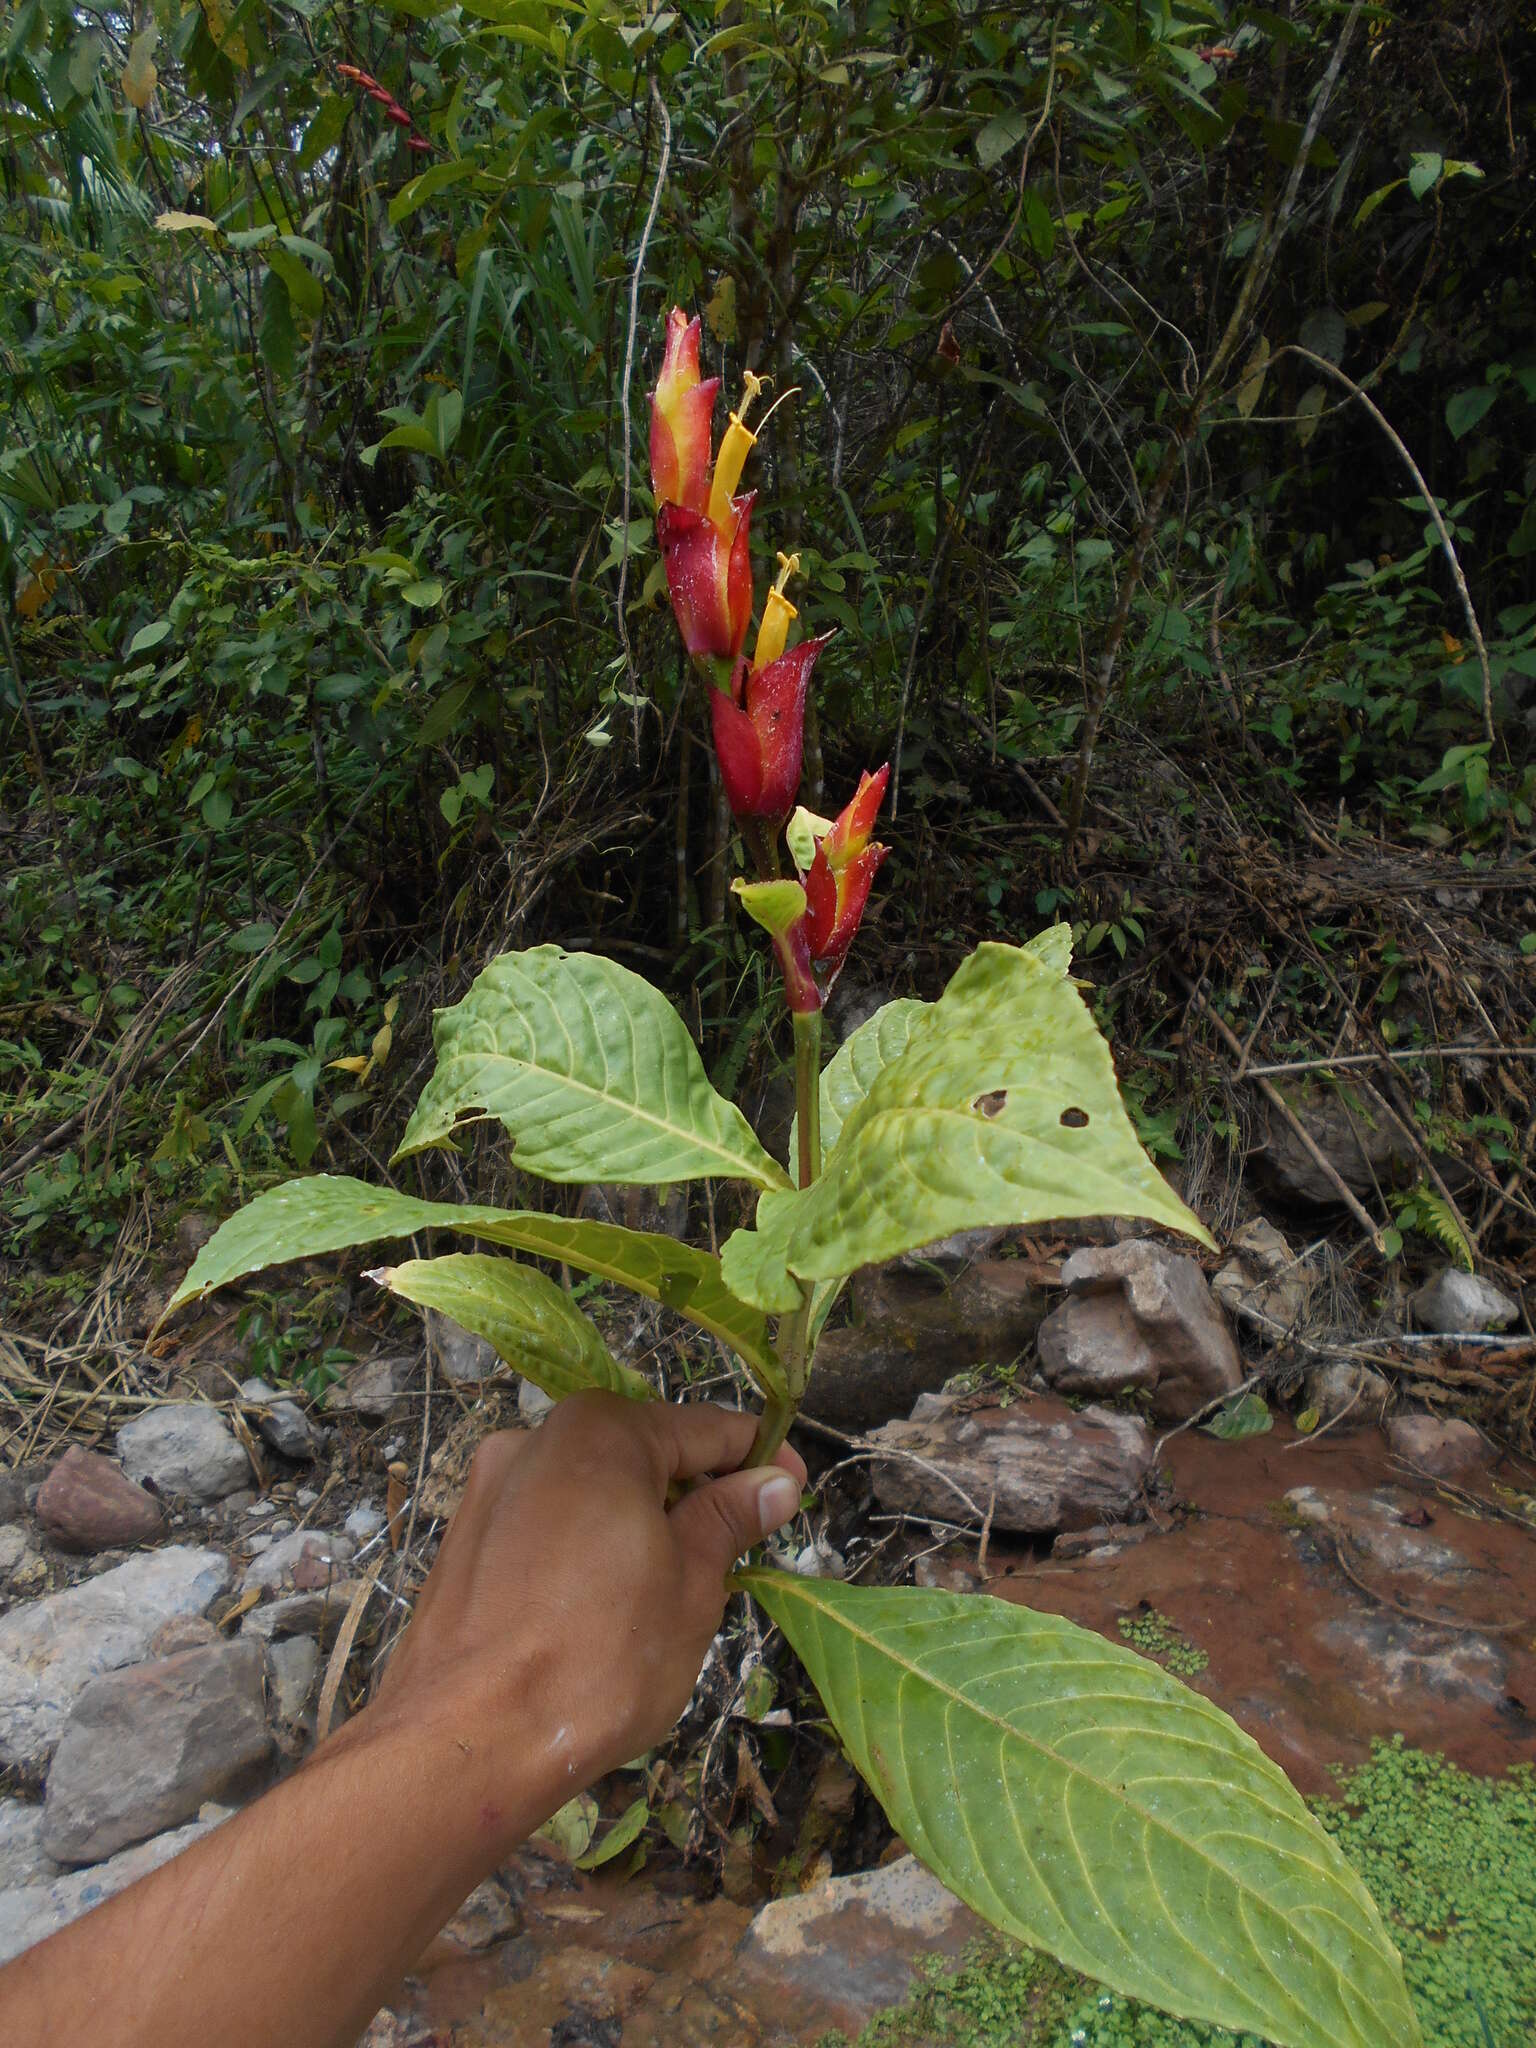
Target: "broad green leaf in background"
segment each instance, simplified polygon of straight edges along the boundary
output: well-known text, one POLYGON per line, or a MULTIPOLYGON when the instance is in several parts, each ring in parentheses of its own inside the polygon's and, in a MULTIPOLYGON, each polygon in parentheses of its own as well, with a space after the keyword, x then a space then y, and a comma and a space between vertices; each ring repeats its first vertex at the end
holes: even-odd
POLYGON ((1095 1214, 1137 1216, 1212 1242, 1146 1157, 1119 1097, 1110 1052, 1068 975, 1071 933, 1057 925, 1022 948, 986 942, 959 969, 940 1000, 911 1020, 908 1047, 873 1077, 865 1095, 849 1107, 819 1180, 803 1192, 764 1194, 754 1229, 736 1231, 723 1249, 722 1272, 732 1292, 768 1311, 787 1312, 799 1302, 798 1281, 831 1279, 961 1230, 1095 1214))
POLYGON ((1290 2048, 1417 2048, 1420 2038, 1396 1951, 1367 1890, 1277 1766, 1219 1709, 1143 1658, 1067 1621, 983 1596, 857 1587, 750 1568, 732 1581, 758 1598, 805 1664, 846 1748, 904 1841, 942 1881, 991 1923, 1124 1994, 1290 2048))
POLYGON ((783 1376, 762 1313, 732 1295, 722 1281, 717 1257, 658 1233, 635 1232, 618 1225, 486 1206, 423 1201, 346 1176, 315 1175, 263 1193, 223 1224, 201 1251, 168 1304, 166 1313, 263 1267, 437 1228, 458 1230, 615 1281, 677 1312, 736 1351, 767 1392, 783 1392, 783 1376))
POLYGON ((438 1310, 491 1345, 505 1362, 555 1400, 588 1388, 606 1389, 637 1401, 655 1398, 654 1391, 641 1376, 615 1362, 594 1325, 558 1284, 533 1268, 488 1254, 452 1254, 376 1270, 369 1276, 406 1301, 438 1310))
POLYGON ((547 945, 499 957, 485 969, 460 1004, 438 1013, 433 1028, 438 1065, 410 1120, 395 1160, 445 1141, 460 1122, 496 1117, 512 1135, 516 1165, 555 1181, 664 1184, 708 1176, 743 1178, 765 1189, 788 1187, 788 1177, 759 1143, 742 1114, 711 1088, 696 1048, 673 1007, 642 978, 606 959, 547 945))

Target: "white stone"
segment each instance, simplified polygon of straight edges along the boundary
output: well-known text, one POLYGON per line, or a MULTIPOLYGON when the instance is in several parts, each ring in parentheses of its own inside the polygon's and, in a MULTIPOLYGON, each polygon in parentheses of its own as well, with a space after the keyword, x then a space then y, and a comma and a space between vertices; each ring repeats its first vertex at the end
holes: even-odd
POLYGON ((534 1426, 541 1422, 555 1404, 552 1398, 530 1380, 523 1378, 518 1391, 518 1415, 525 1425, 534 1426))
POLYGON ((354 1509, 346 1518, 343 1524, 343 1532, 358 1545, 367 1544, 385 1525, 385 1513, 378 1507, 365 1503, 354 1509))
POLYGON ((1519 1305, 1484 1277, 1447 1266, 1412 1296, 1410 1305, 1417 1322, 1424 1330, 1445 1334, 1475 1334, 1504 1331, 1514 1324, 1519 1315, 1519 1305))
POLYGON ((262 1437, 283 1456, 298 1460, 312 1460, 323 1446, 324 1434, 293 1399, 281 1396, 271 1385, 258 1377, 241 1382, 240 1397, 256 1410, 255 1420, 262 1437))
POLYGON ((59 1875, 59 1866, 46 1855, 40 1843, 45 1810, 40 1806, 13 1799, 0 1801, 0 1891, 18 1885, 50 1881, 59 1875))
POLYGON ((26 1555, 28 1550, 27 1532, 21 1524, 9 1524, 0 1528, 0 1574, 10 1574, 26 1555))
POLYGON ((52 1881, 27 1884, 0 1891, 0 1964, 8 1961, 167 1862, 230 1817, 230 1809, 209 1805, 189 1824, 142 1842, 95 1866, 67 1874, 52 1881))
POLYGON ((251 1475, 247 1453, 216 1410, 200 1402, 184 1402, 148 1409, 117 1433, 118 1454, 129 1478, 141 1483, 149 1480, 160 1494, 212 1502, 249 1483, 251 1475))
POLYGON ((98 1674, 142 1661, 158 1628, 175 1615, 201 1614, 229 1582, 229 1561, 216 1550, 171 1545, 139 1556, 64 1591, 16 1608, 0 1620, 0 1762, 35 1770, 51 1756, 79 1692, 98 1674))

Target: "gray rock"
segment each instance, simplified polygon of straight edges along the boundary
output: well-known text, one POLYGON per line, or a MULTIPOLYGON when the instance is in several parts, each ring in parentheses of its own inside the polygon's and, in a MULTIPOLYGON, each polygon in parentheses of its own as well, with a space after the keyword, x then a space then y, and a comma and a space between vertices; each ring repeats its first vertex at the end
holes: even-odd
POLYGON ((1483 1277, 1446 1266, 1411 1297, 1410 1306, 1418 1325, 1427 1331, 1449 1334, 1476 1334, 1505 1331, 1519 1316, 1519 1304, 1483 1277))
POLYGON ((387 1421, 422 1362, 417 1353, 379 1354, 354 1366, 340 1383, 331 1387, 326 1394, 326 1413, 353 1412, 370 1421, 387 1421))
POLYGON ((857 2034, 872 2015, 902 2001, 911 1987, 919 1957, 956 1954, 985 1930, 975 1916, 910 1854, 869 1871, 833 1878, 809 1890, 770 1902, 759 1910, 736 1950, 735 1968, 756 1987, 775 1991, 790 2002, 814 1983, 821 2018, 829 2007, 846 2033, 857 2034))
POLYGON ((298 1635, 273 1643, 268 1654, 271 1705, 275 1718, 284 1726, 298 1722, 309 1702, 319 1669, 319 1648, 310 1636, 298 1635))
MULTIPOLYGON (((1393 1185, 1412 1169, 1412 1153, 1405 1136, 1390 1122, 1318 1082, 1279 1083, 1279 1087, 1299 1121, 1353 1193, 1371 1197, 1378 1186, 1393 1185)), ((1329 1210, 1342 1206, 1338 1192, 1300 1142, 1289 1122, 1265 1103, 1250 1163, 1256 1177, 1283 1201, 1308 1209, 1329 1210)))
POLYGON ((240 1634, 271 1642, 302 1635, 316 1635, 323 1643, 335 1637, 362 1581, 342 1579, 321 1590, 303 1591, 257 1606, 243 1617, 240 1634))
POLYGON ((19 1522, 0 1527, 0 1575, 9 1575, 22 1561, 28 1552, 28 1532, 19 1522))
POLYGON ((1152 1241, 1137 1238, 1121 1244, 1080 1250, 1066 1259, 1061 1272, 1069 1297, 1039 1328, 1040 1373, 1048 1385, 1065 1394, 1105 1396, 1142 1387, 1151 1391, 1153 1412, 1161 1422, 1179 1422, 1241 1385, 1243 1372, 1235 1341, 1196 1261, 1152 1241))
POLYGON ((464 1329, 441 1311, 429 1308, 425 1312, 428 1343, 440 1368, 452 1384, 477 1384, 502 1369, 502 1361, 494 1348, 487 1340, 464 1329))
POLYGON ((214 1501, 246 1484, 251 1476, 247 1453, 216 1410, 200 1402, 184 1402, 148 1409, 117 1432, 117 1448, 124 1470, 133 1481, 150 1482, 161 1495, 186 1496, 197 1501, 214 1501))
POLYGON ((297 1460, 312 1460, 324 1445, 324 1434, 292 1398, 283 1397, 263 1379, 253 1378, 240 1383, 241 1399, 256 1409, 255 1420, 262 1437, 282 1455, 297 1460))
POLYGON ((35 1771, 52 1754, 79 1693, 97 1675, 143 1660, 158 1629, 173 1616, 201 1614, 229 1581, 229 1562, 217 1551, 172 1545, 140 1556, 71 1588, 13 1610, 0 1620, 0 1762, 35 1771))
POLYGON ((474 1952, 483 1950, 519 1931, 520 1916, 507 1890, 493 1878, 486 1880, 473 1891, 442 1930, 442 1936, 460 1948, 474 1952))
POLYGON ((1326 1530, 1349 1552, 1385 1573, 1419 1582, 1426 1590, 1470 1584, 1481 1575, 1458 1550, 1403 1517, 1420 1504, 1405 1490, 1385 1486, 1366 1493, 1336 1488, 1305 1486, 1288 1491, 1284 1501, 1299 1521, 1326 1530))
POLYGON ((1494 1454, 1480 1432, 1470 1423, 1453 1419, 1443 1420, 1427 1414, 1407 1414, 1394 1417, 1386 1424, 1387 1443, 1395 1456, 1436 1478, 1451 1479, 1468 1476, 1491 1463, 1494 1454))
POLYGON ((518 1391, 518 1414, 523 1423, 531 1428, 541 1422, 555 1404, 554 1400, 530 1380, 522 1379, 518 1391))
POLYGON ((55 1754, 48 1775, 42 1842, 45 1852, 63 1865, 97 1862, 136 1841, 192 1819, 202 1805, 266 1759, 270 1744, 264 1713, 264 1653, 259 1641, 243 1639, 144 1663, 97 1677, 81 1692, 55 1754))
POLYGON ((353 1509, 343 1522, 343 1531, 354 1543, 360 1546, 367 1543, 383 1529, 386 1517, 382 1509, 366 1502, 353 1509))
POLYGON ((909 1421, 890 1423, 872 1433, 871 1443, 896 1455, 873 1460, 872 1475, 876 1495, 886 1508, 954 1523, 983 1517, 991 1503, 993 1526, 1002 1531, 1045 1532, 1141 1518, 1141 1485, 1154 1448, 1150 1432, 1138 1417, 1093 1405, 1077 1412, 1051 1396, 1027 1396, 1006 1407, 977 1407, 969 1398, 928 1394, 920 1398, 909 1421))
POLYGON ((351 1538, 338 1532, 303 1529, 273 1540, 249 1564, 242 1582, 242 1589, 262 1588, 291 1592, 318 1591, 344 1576, 344 1567, 356 1552, 351 1538))
POLYGON ((1288 1333, 1301 1321, 1315 1288, 1316 1276, 1304 1260, 1298 1260, 1284 1236, 1261 1216, 1242 1226, 1231 1239, 1228 1256, 1211 1281, 1212 1295, 1241 1323, 1249 1323, 1272 1339, 1288 1333))
POLYGON ((875 1312, 862 1324, 825 1332, 817 1348, 804 1406, 808 1415, 850 1430, 861 1430, 909 1413, 920 1394, 938 1391, 955 1373, 982 1363, 1010 1365, 1029 1347, 1046 1314, 1047 1298, 1036 1271, 1027 1261, 982 1259, 955 1265, 952 1280, 942 1267, 905 1273, 893 1266, 862 1280, 862 1299, 875 1312))
POLYGON ((44 1852, 41 1841, 44 1810, 41 1806, 7 1798, 0 1801, 0 1892, 15 1886, 50 1881, 59 1875, 59 1866, 44 1852))
POLYGON ((0 1963, 5 1963, 168 1861, 230 1817, 229 1810, 211 1805, 193 1823, 139 1844, 91 1868, 67 1874, 51 1882, 36 1882, 0 1891, 0 1963))
POLYGON ((1337 1362, 1311 1368, 1304 1381, 1304 1405, 1318 1417, 1318 1426, 1333 1425, 1336 1433, 1380 1426, 1385 1420, 1394 1398, 1391 1383, 1383 1374, 1364 1364, 1337 1362))
POLYGON ((1334 1618, 1313 1628, 1318 1640, 1347 1666, 1353 1689, 1380 1714, 1435 1699, 1448 1704, 1474 1703, 1507 1711, 1509 1687, 1509 1654, 1503 1645, 1465 1629, 1437 1628, 1379 1609, 1334 1618))

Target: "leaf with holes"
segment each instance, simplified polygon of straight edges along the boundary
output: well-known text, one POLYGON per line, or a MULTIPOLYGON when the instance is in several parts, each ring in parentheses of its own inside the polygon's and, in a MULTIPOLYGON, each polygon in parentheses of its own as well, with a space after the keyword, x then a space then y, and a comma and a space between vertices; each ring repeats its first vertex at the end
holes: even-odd
POLYGON ((615 1362, 592 1322, 551 1278, 511 1259, 483 1254, 451 1254, 377 1270, 368 1276, 401 1298, 439 1311, 491 1345, 501 1359, 555 1400, 585 1389, 599 1388, 636 1400, 654 1399, 654 1391, 641 1376, 615 1362))
POLYGON ((345 1176, 315 1175, 266 1192, 225 1222, 206 1244, 169 1302, 165 1314, 264 1267, 433 1229, 451 1229, 568 1265, 622 1285, 671 1309, 718 1338, 739 1355, 767 1393, 783 1393, 784 1379, 761 1312, 733 1295, 723 1284, 717 1257, 664 1236, 598 1222, 479 1205, 429 1202, 345 1176))
POLYGON ((642 978, 606 959, 548 945, 499 957, 482 972, 460 1004, 438 1013, 433 1027, 437 1067, 409 1122, 395 1161, 447 1141, 460 1125, 494 1117, 513 1135, 515 1164, 553 1181, 664 1184, 708 1176, 746 1179, 765 1189, 788 1187, 788 1177, 760 1144, 742 1114, 711 1088, 697 1051, 675 1009, 642 978))
POLYGON ((857 1587, 750 1568, 733 1581, 758 1599, 803 1661, 845 1746, 904 1841, 945 1884, 994 1925, 1127 1995, 1288 2048, 1417 2048, 1420 2037, 1395 1948, 1366 1889, 1276 1765, 1219 1709, 1143 1658, 1067 1621, 983 1596, 857 1587))
POLYGON ((787 1312, 800 1300, 799 1284, 836 1278, 958 1231, 1096 1214, 1142 1217, 1212 1243, 1200 1223, 1165 1183, 1142 1149, 1118 1095, 1110 1052, 1068 975, 1071 933, 1059 924, 1023 947, 985 943, 961 966, 940 999, 910 1021, 908 1043, 848 1109, 819 1179, 805 1191, 763 1195, 754 1229, 736 1231, 723 1249, 722 1274, 733 1293, 767 1311, 787 1312))

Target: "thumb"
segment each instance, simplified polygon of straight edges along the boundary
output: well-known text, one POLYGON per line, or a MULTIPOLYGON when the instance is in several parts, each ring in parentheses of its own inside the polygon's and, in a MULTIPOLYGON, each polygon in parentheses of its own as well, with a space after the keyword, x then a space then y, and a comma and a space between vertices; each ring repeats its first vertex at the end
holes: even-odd
POLYGON ((741 1470, 716 1479, 688 1494, 669 1515, 677 1538, 693 1559, 718 1571, 722 1578, 736 1559, 792 1518, 800 1504, 800 1485, 794 1477, 780 1468, 741 1470))

